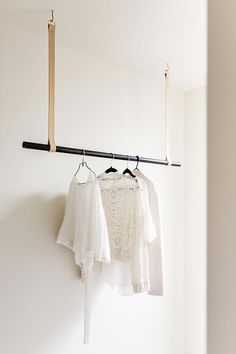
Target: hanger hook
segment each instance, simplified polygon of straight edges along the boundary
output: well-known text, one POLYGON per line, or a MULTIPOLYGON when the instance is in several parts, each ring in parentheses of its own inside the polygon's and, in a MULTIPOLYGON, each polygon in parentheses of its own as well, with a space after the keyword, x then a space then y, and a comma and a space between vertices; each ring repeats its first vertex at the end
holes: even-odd
POLYGON ((139 156, 137 154, 136 158, 137 156, 137 161, 135 169, 138 169, 139 164, 140 160, 139 156))
POLYGON ((55 26, 55 22, 54 19, 55 21, 54 14, 54 10, 50 10, 51 14, 51 18, 49 19, 48 24, 54 24, 55 26))
POLYGON ((112 156, 111 161, 111 167, 113 167, 114 155, 115 154, 111 153, 112 156))
POLYGON ((85 161, 85 150, 83 150, 83 156, 82 161, 82 165, 84 165, 85 161))
POLYGON ((127 169, 130 161, 130 157, 131 156, 127 155, 127 169))

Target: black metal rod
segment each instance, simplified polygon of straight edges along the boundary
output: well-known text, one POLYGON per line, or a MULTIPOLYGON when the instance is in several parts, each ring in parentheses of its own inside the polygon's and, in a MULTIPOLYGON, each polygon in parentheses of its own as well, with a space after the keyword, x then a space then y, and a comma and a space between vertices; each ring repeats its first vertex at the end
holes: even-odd
MULTIPOLYGON (((73 154, 89 156, 103 158, 109 158, 109 159, 113 158, 119 160, 124 160, 137 161, 137 156, 130 155, 116 154, 104 152, 90 150, 86 150, 74 148, 64 147, 60 146, 56 146, 56 152, 73 154)), ((50 145, 24 141, 22 144, 23 149, 24 148, 37 150, 48 151, 50 150, 50 145)), ((155 159, 143 157, 139 157, 139 162, 155 164, 164 165, 168 166, 167 165, 169 164, 167 160, 155 159)), ((180 167, 181 167, 181 163, 179 162, 171 162, 171 166, 180 167)))

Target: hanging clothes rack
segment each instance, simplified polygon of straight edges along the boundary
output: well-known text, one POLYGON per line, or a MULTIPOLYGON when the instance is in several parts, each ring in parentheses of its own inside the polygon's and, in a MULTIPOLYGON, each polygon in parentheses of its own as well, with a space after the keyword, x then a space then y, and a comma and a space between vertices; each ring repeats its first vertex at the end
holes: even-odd
POLYGON ((23 141, 22 146, 23 148, 37 150, 72 154, 89 156, 101 158, 106 158, 120 160, 136 161, 146 163, 162 165, 168 166, 181 167, 181 162, 171 161, 169 154, 169 145, 168 140, 169 131, 168 126, 169 122, 168 105, 168 83, 169 69, 168 64, 164 71, 165 85, 165 107, 166 129, 166 159, 158 159, 129 155, 89 150, 60 146, 56 145, 55 140, 55 31, 56 25, 54 19, 54 12, 52 9, 51 14, 51 18, 48 23, 48 47, 49 57, 48 61, 49 69, 49 80, 48 103, 48 144, 44 144, 26 141, 23 141))
MULTIPOLYGON (((149 158, 147 157, 137 157, 138 156, 120 154, 103 152, 99 151, 88 150, 66 147, 60 146, 56 146, 56 150, 55 152, 72 154, 89 156, 101 158, 107 158, 111 159, 112 158, 117 160, 121 160, 138 161, 138 158, 139 158, 139 162, 154 164, 165 165, 169 165, 169 161, 165 160, 149 158)), ((50 145, 24 141, 22 144, 23 148, 38 150, 46 151, 50 151, 50 145)), ((181 167, 181 163, 172 161, 170 166, 181 167)))

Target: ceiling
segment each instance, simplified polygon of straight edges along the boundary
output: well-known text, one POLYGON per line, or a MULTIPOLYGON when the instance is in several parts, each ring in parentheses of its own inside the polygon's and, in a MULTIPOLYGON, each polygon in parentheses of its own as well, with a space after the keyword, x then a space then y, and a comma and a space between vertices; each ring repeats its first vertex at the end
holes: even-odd
POLYGON ((46 35, 46 24, 50 14, 49 10, 53 8, 55 12, 55 18, 57 25, 57 41, 91 55, 144 74, 156 77, 161 76, 166 62, 168 62, 171 70, 172 85, 184 90, 189 90, 206 84, 206 0, 65 0, 10 0, 0 0, 0 19, 42 35, 46 35))

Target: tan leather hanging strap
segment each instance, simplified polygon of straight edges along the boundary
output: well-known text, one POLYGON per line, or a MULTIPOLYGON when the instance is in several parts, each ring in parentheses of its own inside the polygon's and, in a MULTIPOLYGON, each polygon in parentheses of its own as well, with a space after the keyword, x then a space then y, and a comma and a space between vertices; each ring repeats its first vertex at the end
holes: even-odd
POLYGON ((50 146, 50 152, 54 152, 56 151, 56 147, 54 134, 55 130, 55 28, 56 26, 54 22, 52 16, 52 20, 49 21, 48 26, 48 41, 49 63, 49 80, 48 103, 48 143, 50 146))
POLYGON ((169 166, 171 166, 170 150, 169 141, 169 133, 170 135, 169 128, 169 67, 168 62, 164 71, 165 83, 165 114, 166 132, 166 161, 167 161, 169 166))

